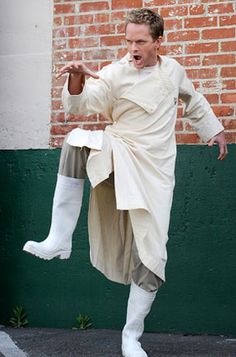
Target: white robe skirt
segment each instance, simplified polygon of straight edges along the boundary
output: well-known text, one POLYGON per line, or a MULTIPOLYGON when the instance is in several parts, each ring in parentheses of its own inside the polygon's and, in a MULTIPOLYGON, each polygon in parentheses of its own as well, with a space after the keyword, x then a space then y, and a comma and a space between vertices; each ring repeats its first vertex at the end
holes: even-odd
POLYGON ((111 122, 104 131, 93 131, 76 129, 71 132, 67 141, 71 145, 80 147, 87 146, 91 149, 87 164, 87 173, 92 186, 90 199, 88 224, 89 228, 90 254, 92 264, 111 280, 127 284, 130 282, 133 265, 131 252, 133 238, 135 240, 139 256, 144 265, 164 281, 167 256, 166 244, 168 239, 168 232, 174 185, 174 174, 176 154, 175 125, 179 97, 185 104, 185 116, 189 118, 193 127, 201 138, 205 142, 224 129, 215 116, 205 98, 196 91, 187 77, 184 68, 174 60, 164 56, 156 66, 138 70, 134 68, 127 55, 119 61, 105 67, 98 73, 99 79, 88 78, 81 95, 69 95, 67 82, 63 90, 63 103, 66 113, 83 114, 103 113, 111 122), (105 180, 114 172, 114 186, 105 180))

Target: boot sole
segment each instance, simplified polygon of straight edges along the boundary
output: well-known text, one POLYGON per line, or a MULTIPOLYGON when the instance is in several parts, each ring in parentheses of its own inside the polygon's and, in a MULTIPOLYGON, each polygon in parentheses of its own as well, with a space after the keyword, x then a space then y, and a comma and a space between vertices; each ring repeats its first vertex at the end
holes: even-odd
POLYGON ((122 343, 122 356, 125 357, 148 357, 147 353, 141 348, 141 346, 137 349, 138 348, 134 348, 133 351, 130 351, 130 349, 127 353, 127 350, 123 345, 122 343))
POLYGON ((30 254, 45 260, 50 260, 54 258, 58 258, 63 260, 64 259, 69 259, 70 255, 71 255, 71 251, 59 251, 54 253, 48 254, 43 253, 38 251, 38 250, 31 246, 26 246, 26 244, 23 248, 23 252, 24 251, 30 254))
POLYGON ((138 353, 140 352, 136 353, 137 352, 131 353, 126 353, 122 351, 122 356, 125 357, 135 357, 133 356, 138 357, 148 357, 148 356, 144 351, 144 353, 142 352, 138 353))
POLYGON ((136 352, 132 353, 128 353, 122 352, 122 356, 125 357, 135 357, 133 356, 138 357, 148 357, 148 355, 146 353, 144 354, 141 352, 137 354, 136 352))

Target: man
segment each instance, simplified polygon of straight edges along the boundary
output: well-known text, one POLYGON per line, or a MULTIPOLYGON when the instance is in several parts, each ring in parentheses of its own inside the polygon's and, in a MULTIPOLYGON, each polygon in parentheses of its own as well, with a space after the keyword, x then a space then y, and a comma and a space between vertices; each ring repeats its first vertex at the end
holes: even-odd
POLYGON ((215 143, 219 144, 219 160, 223 160, 227 153, 227 149, 222 126, 213 113, 209 105, 202 95, 196 92, 187 77, 183 68, 174 60, 158 54, 163 34, 163 19, 149 9, 138 9, 130 12, 126 20, 126 38, 128 54, 118 62, 105 67, 97 74, 93 73, 81 62, 70 63, 62 68, 58 77, 68 72, 69 76, 63 91, 63 104, 67 112, 84 114, 103 113, 112 123, 103 131, 86 131, 76 128, 66 138, 62 150, 53 206, 51 227, 48 238, 40 243, 30 241, 25 244, 24 250, 43 259, 51 259, 58 256, 62 259, 69 258, 71 250, 72 234, 76 225, 81 205, 84 179, 86 171, 92 185, 89 214, 89 234, 92 264, 106 275, 109 279, 126 284, 131 282, 126 323, 122 332, 122 352, 124 357, 143 357, 147 355, 138 341, 143 332, 145 318, 149 312, 157 291, 165 279, 165 266, 167 258, 166 247, 174 183, 174 172, 176 152, 175 133, 175 126, 178 98, 182 99, 185 104, 185 115, 189 118, 201 138, 211 146, 215 143), (85 76, 91 77, 85 81, 85 76))

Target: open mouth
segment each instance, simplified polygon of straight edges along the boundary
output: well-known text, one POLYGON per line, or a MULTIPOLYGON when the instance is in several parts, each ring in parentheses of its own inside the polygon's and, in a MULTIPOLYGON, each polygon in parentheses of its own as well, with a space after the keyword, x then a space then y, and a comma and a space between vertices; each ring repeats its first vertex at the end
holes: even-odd
POLYGON ((133 58, 133 63, 136 68, 142 68, 144 64, 143 63, 143 57, 140 55, 136 55, 136 54, 132 56, 133 58))
POLYGON ((140 61, 142 57, 138 55, 133 55, 133 57, 135 60, 136 61, 140 61))

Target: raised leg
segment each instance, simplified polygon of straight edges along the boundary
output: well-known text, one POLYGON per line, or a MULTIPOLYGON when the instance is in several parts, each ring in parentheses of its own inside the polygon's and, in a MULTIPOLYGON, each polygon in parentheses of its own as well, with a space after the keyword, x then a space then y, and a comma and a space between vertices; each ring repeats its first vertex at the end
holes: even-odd
POLYGON ((76 226, 80 213, 82 203, 84 184, 84 180, 86 173, 86 164, 90 149, 74 147, 67 144, 65 139, 61 154, 59 170, 53 201, 51 225, 47 238, 41 242, 29 241, 24 245, 23 250, 29 253, 44 259, 49 260, 55 257, 59 257, 61 259, 66 259, 70 257, 72 244, 72 236, 76 226))

